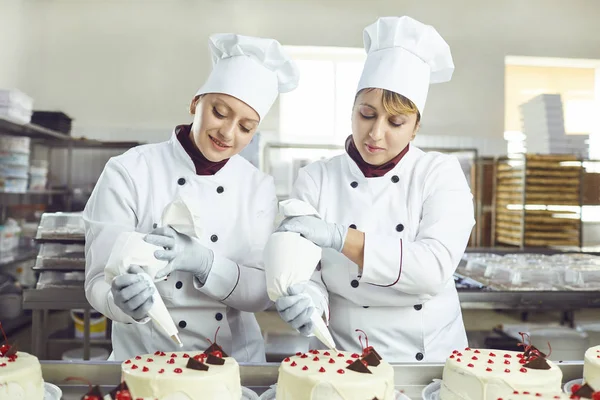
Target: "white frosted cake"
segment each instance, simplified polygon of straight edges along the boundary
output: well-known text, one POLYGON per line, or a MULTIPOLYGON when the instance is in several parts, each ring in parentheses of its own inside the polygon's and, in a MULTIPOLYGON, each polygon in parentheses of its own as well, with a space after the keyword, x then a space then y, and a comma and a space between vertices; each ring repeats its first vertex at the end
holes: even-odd
POLYGON ((588 349, 585 353, 584 359, 583 376, 583 380, 595 389, 600 391, 600 346, 595 346, 588 349))
POLYGON ((347 352, 325 351, 313 350, 305 354, 299 353, 292 357, 286 358, 280 366, 276 392, 276 400, 364 400, 368 399, 389 400, 394 399, 394 374, 392 366, 383 360, 373 349, 369 348, 361 356, 355 353, 347 352))
POLYGON ((536 393, 527 391, 519 392, 517 391, 512 394, 500 399, 494 399, 497 400, 570 400, 571 396, 563 392, 547 393, 536 393))
POLYGON ((0 348, 0 399, 21 400, 44 400, 44 384, 41 370, 41 366, 37 357, 27 353, 11 351, 10 346, 4 345, 0 348))
POLYGON ((222 355, 221 350, 214 350, 213 346, 205 352, 181 352, 169 353, 159 352, 143 355, 122 362, 122 375, 125 382, 133 399, 144 398, 162 400, 168 399, 203 400, 239 400, 242 395, 239 366, 233 358, 222 355))
POLYGON ((556 394, 561 392, 562 371, 555 364, 545 358, 545 355, 529 345, 527 351, 523 352, 468 348, 461 351, 456 350, 450 355, 445 364, 440 395, 440 400, 493 400, 504 399, 520 393, 556 394))

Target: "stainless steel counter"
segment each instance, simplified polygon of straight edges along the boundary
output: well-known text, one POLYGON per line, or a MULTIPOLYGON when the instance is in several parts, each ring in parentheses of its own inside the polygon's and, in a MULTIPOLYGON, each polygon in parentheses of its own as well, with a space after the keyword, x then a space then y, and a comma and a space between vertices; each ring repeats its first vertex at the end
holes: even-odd
MULTIPOLYGON (((76 377, 85 379, 95 385, 99 385, 106 389, 112 390, 120 380, 120 363, 110 362, 95 363, 87 362, 49 362, 42 362, 42 370, 45 381, 58 385, 63 391, 63 400, 79 400, 87 391, 87 386, 81 385, 65 384, 65 379, 69 377, 76 377)), ((420 399, 422 389, 434 379, 438 379, 442 377, 443 364, 394 364, 396 387, 412 399, 420 399)), ((278 368, 279 364, 275 363, 267 364, 241 364, 241 377, 242 385, 252 389, 260 395, 277 381, 278 368)), ((582 377, 583 367, 583 362, 558 363, 563 372, 563 381, 565 382, 582 377)))

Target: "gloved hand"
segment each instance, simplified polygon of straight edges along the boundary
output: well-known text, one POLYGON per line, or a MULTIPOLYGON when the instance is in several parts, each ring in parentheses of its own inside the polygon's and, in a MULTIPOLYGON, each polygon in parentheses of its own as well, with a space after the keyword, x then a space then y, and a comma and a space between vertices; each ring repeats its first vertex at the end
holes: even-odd
POLYGON ((295 284, 288 288, 288 295, 278 298, 275 303, 276 308, 281 318, 295 329, 299 331, 302 335, 307 336, 311 334, 313 328, 313 324, 311 320, 311 316, 315 308, 311 297, 305 292, 305 284, 295 284))
POLYGON ((342 251, 348 230, 348 227, 339 224, 327 222, 314 216, 299 216, 295 217, 286 218, 276 230, 278 232, 286 231, 298 233, 318 246, 323 248, 332 248, 340 252, 342 251))
POLYGON ((205 283, 212 266, 214 258, 214 252, 202 245, 199 241, 184 234, 179 233, 170 227, 162 227, 154 230, 144 238, 147 243, 162 247, 166 250, 157 250, 154 254, 157 259, 167 261, 168 265, 156 274, 155 279, 161 279, 175 270, 190 272, 203 284, 205 283))
POLYGON ((128 268, 128 273, 115 277, 112 282, 111 287, 111 291, 116 305, 127 314, 136 320, 140 320, 146 317, 149 310, 153 304, 153 295, 156 289, 152 282, 147 277, 147 275, 141 275, 145 271, 139 266, 133 265, 128 268))

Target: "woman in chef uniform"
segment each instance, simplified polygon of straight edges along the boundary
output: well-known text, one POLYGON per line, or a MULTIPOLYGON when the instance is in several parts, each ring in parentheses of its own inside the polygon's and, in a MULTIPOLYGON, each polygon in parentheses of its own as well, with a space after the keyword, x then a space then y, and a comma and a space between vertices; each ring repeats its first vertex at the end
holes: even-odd
POLYGON ((265 361, 263 338, 253 313, 269 306, 262 261, 262 250, 272 231, 277 204, 273 178, 262 173, 238 154, 250 141, 280 92, 294 90, 299 78, 297 68, 276 40, 229 34, 215 34, 210 37, 209 44, 213 61, 213 70, 192 101, 190 111, 194 116, 192 125, 177 125, 169 141, 141 146, 109 160, 83 213, 86 230, 86 296, 92 307, 114 321, 112 339, 114 359, 121 360, 146 353, 181 349, 147 318, 154 290, 135 265, 125 274, 114 279, 111 284, 105 282, 104 269, 116 238, 121 232, 132 231, 147 233, 145 241, 165 248, 155 253, 156 258, 170 262, 165 269, 158 272, 157 277, 166 276, 156 287, 178 327, 183 350, 205 350, 219 328, 217 340, 225 352, 242 362, 265 361), (163 209, 177 197, 192 201, 199 209, 200 238, 193 239, 168 227, 158 227, 163 209))
POLYGON ((301 170, 291 196, 313 205, 321 217, 305 216, 286 219, 278 230, 296 232, 323 248, 321 263, 309 285, 292 287, 289 295, 275 303, 282 318, 302 333, 311 333, 310 317, 313 307, 326 312, 331 332, 339 349, 354 351, 360 350, 359 336, 354 330, 361 329, 368 333, 369 343, 389 362, 442 362, 454 348, 466 347, 467 343, 458 296, 454 285, 453 274, 465 249, 474 223, 472 195, 456 157, 433 152, 426 153, 411 144, 422 118, 429 85, 450 80, 454 68, 449 47, 435 29, 408 17, 385 17, 364 29, 364 43, 368 55, 360 80, 352 113, 352 135, 346 140, 346 154, 311 164, 301 170))

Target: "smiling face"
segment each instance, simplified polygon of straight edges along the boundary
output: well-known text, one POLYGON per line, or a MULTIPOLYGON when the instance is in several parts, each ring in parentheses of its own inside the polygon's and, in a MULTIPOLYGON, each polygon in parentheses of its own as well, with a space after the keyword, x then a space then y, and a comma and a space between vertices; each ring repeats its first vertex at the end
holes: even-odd
POLYGON ((207 159, 214 162, 218 162, 229 158, 237 154, 246 147, 254 135, 259 124, 259 116, 255 110, 237 98, 225 94, 215 93, 210 93, 194 98, 190 107, 190 112, 195 115, 192 127, 192 139, 196 146, 207 159))
POLYGON ((381 89, 363 89, 357 94, 352 115, 352 135, 354 143, 364 161, 369 164, 378 166, 388 162, 399 154, 415 136, 420 124, 420 115, 416 106, 408 99, 403 96, 393 92, 381 89))

